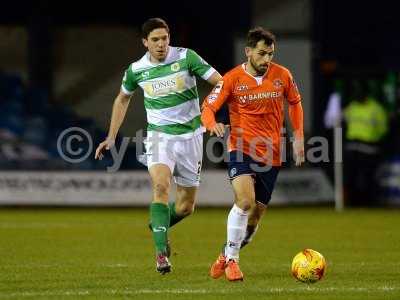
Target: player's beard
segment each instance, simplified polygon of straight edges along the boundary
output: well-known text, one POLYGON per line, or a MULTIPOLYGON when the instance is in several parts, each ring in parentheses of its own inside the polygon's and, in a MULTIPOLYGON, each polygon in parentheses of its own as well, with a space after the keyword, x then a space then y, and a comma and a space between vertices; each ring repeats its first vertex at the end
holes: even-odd
POLYGON ((250 63, 253 69, 256 71, 257 75, 258 76, 262 76, 264 75, 268 68, 268 66, 264 68, 261 68, 258 66, 256 64, 253 60, 254 59, 250 58, 250 63))

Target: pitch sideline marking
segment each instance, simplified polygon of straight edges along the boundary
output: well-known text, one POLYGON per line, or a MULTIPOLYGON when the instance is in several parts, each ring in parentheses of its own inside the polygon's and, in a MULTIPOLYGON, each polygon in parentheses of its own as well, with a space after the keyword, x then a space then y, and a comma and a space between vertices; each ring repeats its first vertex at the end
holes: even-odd
MULTIPOLYGON (((236 294, 237 290, 227 289, 210 290, 204 289, 174 289, 156 290, 150 289, 128 290, 130 289, 122 290, 108 290, 95 292, 91 292, 87 290, 81 291, 76 290, 58 291, 36 292, 18 292, 8 293, 0 292, 0 296, 5 297, 20 297, 55 296, 81 296, 94 295, 102 293, 106 295, 124 295, 147 294, 236 294)), ((351 287, 347 288, 331 287, 322 288, 318 287, 307 287, 289 288, 280 288, 258 289, 248 289, 247 292, 257 292, 272 293, 305 292, 330 292, 334 291, 345 292, 362 292, 383 291, 388 292, 400 290, 400 286, 383 286, 375 288, 365 287, 351 287)))

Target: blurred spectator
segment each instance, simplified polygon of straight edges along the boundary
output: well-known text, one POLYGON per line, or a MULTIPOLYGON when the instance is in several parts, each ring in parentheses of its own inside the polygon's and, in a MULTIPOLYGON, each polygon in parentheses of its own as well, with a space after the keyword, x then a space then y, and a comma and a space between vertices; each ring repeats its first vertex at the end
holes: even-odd
MULTIPOLYGON (((58 136, 66 129, 72 127, 80 127, 89 133, 95 144, 99 142, 105 134, 102 130, 98 128, 92 119, 80 117, 67 106, 55 105, 48 102, 48 94, 43 89, 27 89, 18 75, 8 74, 0 72, 0 169, 6 170, 104 170, 113 164, 112 157, 107 157, 102 161, 95 161, 93 154, 82 162, 73 164, 62 159, 57 146, 58 136)), ((130 155, 129 158, 124 159, 120 169, 143 169, 136 159, 136 155, 130 155)), ((83 142, 78 145, 84 151, 88 151, 88 142, 83 142)), ((136 147, 130 147, 129 151, 136 154, 136 147)), ((61 148, 65 150, 65 144, 61 144, 61 148)), ((119 146, 120 140, 115 144, 119 146)))
MULTIPOLYGON (((359 81, 353 80, 351 87, 351 92, 350 101, 343 111, 344 117, 347 127, 345 136, 344 155, 344 169, 345 199, 347 204, 357 206, 359 205, 366 206, 378 205, 378 201, 377 184, 375 174, 381 159, 383 141, 388 129, 388 115, 380 101, 375 98, 377 94, 371 90, 367 91, 366 85, 359 81)), ((370 88, 372 84, 368 84, 370 88)))

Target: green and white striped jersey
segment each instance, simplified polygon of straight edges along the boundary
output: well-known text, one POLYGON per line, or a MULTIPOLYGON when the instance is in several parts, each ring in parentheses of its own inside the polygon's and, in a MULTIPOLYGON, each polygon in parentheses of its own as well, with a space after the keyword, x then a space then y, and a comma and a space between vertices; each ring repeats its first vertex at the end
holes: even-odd
POLYGON ((197 88, 195 75, 206 80, 216 71, 194 51, 190 49, 174 47, 170 46, 167 57, 164 62, 158 64, 154 64, 150 61, 148 52, 139 60, 131 64, 125 72, 121 88, 125 94, 132 94, 139 85, 144 90, 144 104, 147 114, 148 128, 147 126, 148 135, 152 131, 160 132, 164 136, 170 138, 187 139, 204 132, 200 119, 200 114, 199 98, 197 88))

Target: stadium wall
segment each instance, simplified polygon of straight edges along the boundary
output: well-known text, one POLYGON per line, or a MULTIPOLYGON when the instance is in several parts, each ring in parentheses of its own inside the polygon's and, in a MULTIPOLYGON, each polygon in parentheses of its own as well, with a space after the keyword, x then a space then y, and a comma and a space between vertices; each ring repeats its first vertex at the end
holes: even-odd
MULTIPOLYGON (((152 192, 150 179, 147 171, 119 172, 115 173, 97 172, 27 172, 9 171, 0 173, 0 205, 35 205, 58 206, 145 206, 149 204, 152 192)), ((333 190, 324 173, 318 169, 307 169, 303 170, 284 170, 280 172, 278 181, 271 201, 271 205, 281 205, 327 203, 333 202, 333 190)), ((233 197, 233 193, 225 171, 218 170, 203 172, 201 185, 198 198, 198 206, 231 206, 233 197)), ((175 195, 172 192, 171 199, 175 195)))

